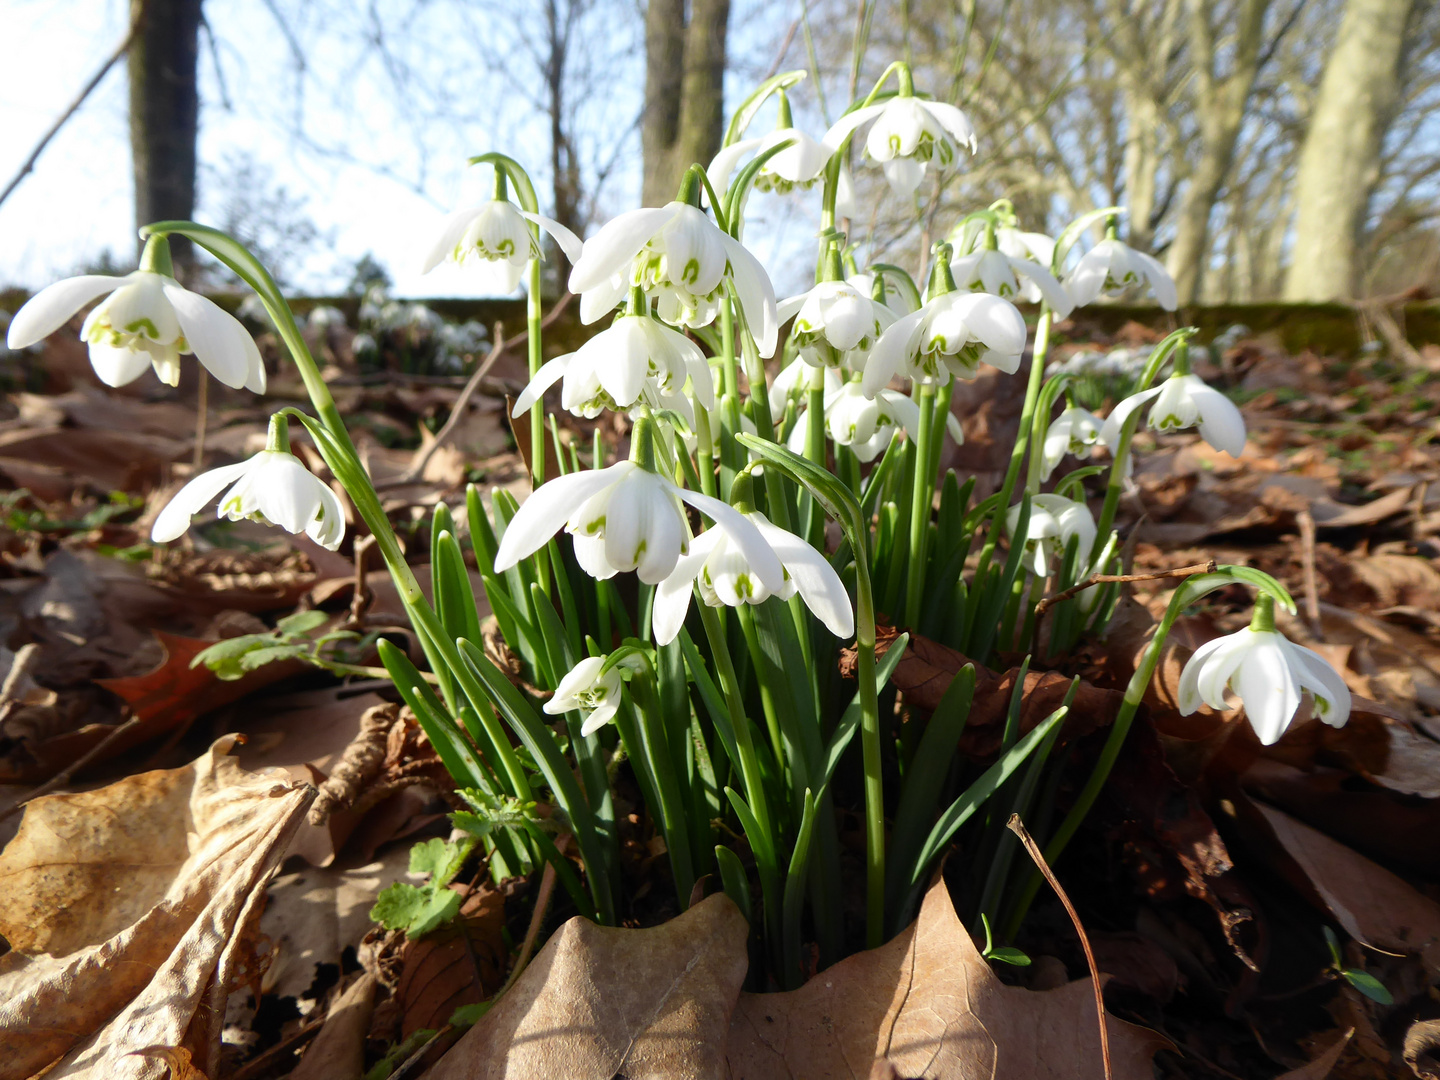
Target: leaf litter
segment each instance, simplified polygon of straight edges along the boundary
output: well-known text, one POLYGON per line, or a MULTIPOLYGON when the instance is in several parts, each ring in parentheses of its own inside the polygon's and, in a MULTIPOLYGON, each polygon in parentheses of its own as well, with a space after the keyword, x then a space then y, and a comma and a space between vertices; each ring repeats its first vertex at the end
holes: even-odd
MULTIPOLYGON (((388 574, 366 574, 363 561, 228 522, 201 530, 193 546, 156 554, 145 545, 149 518, 183 477, 194 413, 185 394, 111 395, 87 386, 83 355, 47 365, 54 393, 13 395, 0 428, 0 625, 0 673, 15 673, 0 702, 0 797, 12 801, 57 776, 64 792, 34 800, 0 858, 0 1041, 10 1050, 0 1075, 103 1075, 232 1077, 347 1076, 412 1057, 435 1075, 552 1075, 687 1075, 1098 1076, 1096 1012, 1070 934, 1037 909, 1031 969, 990 968, 940 887, 928 893, 918 921, 882 949, 849 957, 787 994, 745 992, 744 917, 713 896, 668 923, 612 930, 540 911, 525 880, 491 888, 473 856, 449 885, 411 873, 407 838, 443 838, 448 792, 439 758, 377 685, 336 693, 332 677, 274 664, 230 682, 188 662, 215 641, 268 631, 277 618, 319 606, 334 623, 407 631, 388 574), (380 892, 401 881, 460 915, 429 934, 376 930, 369 915, 380 892), (555 928, 525 971, 488 1012, 530 924, 555 928), (316 786, 326 808, 309 823, 316 786)), ((1286 634, 1327 651, 1357 696, 1355 722, 1342 731, 1301 723, 1273 748, 1260 748, 1234 710, 1180 718, 1173 709, 1176 678, 1188 651, 1239 626, 1238 605, 1222 593, 1181 622, 1107 793, 1059 873, 1077 898, 1104 972, 1115 1077, 1152 1076, 1153 1058, 1167 1077, 1358 1077, 1433 1072, 1438 1037, 1425 1010, 1436 976, 1440 798, 1440 451, 1415 433, 1440 410, 1432 385, 1392 387, 1360 363, 1343 368, 1245 341, 1213 372, 1245 394, 1251 441, 1238 463, 1185 436, 1153 436, 1120 520, 1134 531, 1133 570, 1158 571, 1212 556, 1275 573, 1302 603, 1286 634), (1346 964, 1379 976, 1397 1001, 1381 1007, 1324 972, 1323 950, 1298 940, 1323 923, 1350 935, 1346 964)), ((513 486, 524 476, 495 400, 479 394, 453 450, 427 453, 421 420, 445 412, 458 390, 391 376, 337 387, 392 515, 403 523, 471 478, 513 486)), ((1061 741, 1079 769, 1094 755, 1169 587, 1164 581, 1136 584, 1108 640, 1026 674, 1020 729, 1044 719, 1077 674, 1082 686, 1061 741)), ((981 763, 997 753, 1020 656, 981 674, 961 753, 981 763)), ((1002 430, 1019 412, 975 384, 960 467, 981 480, 1004 471, 1002 430)), ((966 658, 916 637, 894 677, 907 708, 923 718, 966 658)), ((260 448, 264 415, 221 393, 213 405, 206 451, 233 460, 260 448)), ((418 576, 427 581, 423 535, 410 540, 418 576)), ((626 864, 643 878, 663 864, 653 854, 626 864)))

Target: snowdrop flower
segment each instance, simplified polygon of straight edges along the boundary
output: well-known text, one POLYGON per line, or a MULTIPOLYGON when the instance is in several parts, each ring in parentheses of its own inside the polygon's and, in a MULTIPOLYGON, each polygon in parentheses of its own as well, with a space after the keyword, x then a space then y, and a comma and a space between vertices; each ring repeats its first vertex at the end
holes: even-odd
MULTIPOLYGON (((263 394, 266 384, 263 362, 256 344, 239 321, 208 299, 186 289, 166 273, 143 268, 124 277, 86 275, 57 282, 41 290, 16 313, 8 328, 7 346, 14 351, 38 342, 57 330, 91 300, 109 294, 85 319, 80 336, 88 345, 91 364, 101 381, 112 387, 127 385, 151 368, 166 385, 178 386, 181 355, 190 353, 224 385, 263 394)), ((142 267, 154 261, 142 257, 142 267)))
MULTIPOLYGON (((655 585, 667 578, 690 546, 682 500, 711 518, 744 551, 758 579, 773 592, 783 587, 781 564, 753 525, 725 502, 685 489, 634 461, 623 461, 602 470, 585 470, 554 478, 533 492, 517 511, 500 542, 495 561, 497 571, 505 571, 543 546, 561 526, 573 536, 576 559, 590 576, 603 580, 621 571, 635 570, 642 581, 655 585)), ((631 437, 639 445, 653 438, 653 431, 642 430, 654 421, 642 418, 631 437)))
POLYGON ((786 600, 797 593, 821 622, 836 636, 846 640, 854 631, 854 616, 847 590, 826 558, 805 540, 774 525, 762 513, 748 509, 742 518, 756 529, 783 568, 783 579, 778 583, 767 581, 731 529, 710 528, 692 542, 689 554, 678 561, 672 573, 657 588, 653 603, 652 626, 657 644, 666 645, 678 634, 689 608, 692 585, 698 585, 703 601, 710 607, 761 604, 772 595, 786 600))
POLYGON ((1106 421, 1099 439, 1111 448, 1117 446, 1123 425, 1133 412, 1150 400, 1155 399, 1148 413, 1148 425, 1153 430, 1164 432, 1182 430, 1197 425, 1202 439, 1214 448, 1238 458, 1243 452, 1246 439, 1245 423, 1238 407, 1222 393, 1209 386, 1197 376, 1189 373, 1176 373, 1159 385, 1126 398, 1115 407, 1106 421))
MULTIPOLYGON (((1067 545, 1073 536, 1079 539, 1075 566, 1087 567, 1097 532, 1097 526, 1087 506, 1083 503, 1052 494, 1038 494, 1031 497, 1031 510, 1025 539, 1026 550, 1021 559, 1021 564, 1042 579, 1061 567, 1067 545)), ((1019 520, 1020 508, 1019 503, 1008 510, 1006 522, 1007 531, 1013 536, 1019 520)))
POLYGON ((952 378, 975 379, 981 361, 1010 374, 1018 369, 1026 341, 1027 332, 1023 317, 1010 301, 984 293, 950 292, 931 298, 920 310, 898 320, 883 333, 866 363, 861 386, 867 396, 873 396, 899 372, 912 379, 930 378, 944 385, 952 378))
POLYGON ((814 367, 837 367, 843 365, 858 373, 863 369, 865 359, 883 331, 895 321, 895 317, 885 305, 874 302, 868 293, 845 281, 824 281, 805 293, 788 298, 777 305, 780 323, 794 317, 791 335, 801 359, 814 367))
POLYGON ((562 405, 572 414, 589 418, 597 417, 603 409, 626 410, 644 397, 648 405, 657 406, 678 396, 689 378, 695 398, 707 409, 715 408, 714 377, 701 351, 691 340, 643 313, 622 315, 608 328, 587 341, 579 350, 550 360, 542 366, 514 404, 513 415, 518 417, 531 408, 553 384, 563 378, 562 405))
POLYGON ((303 532, 326 549, 337 549, 345 533, 345 518, 339 499, 331 488, 312 473, 289 450, 286 418, 278 415, 272 418, 267 449, 240 463, 208 471, 189 481, 162 510, 152 528, 152 540, 158 544, 175 540, 188 530, 192 516, 198 513, 228 485, 232 485, 219 500, 216 516, 234 521, 249 519, 279 526, 292 533, 303 532))
POLYGON ((956 158, 958 149, 964 147, 974 153, 977 145, 974 130, 965 115, 953 105, 916 98, 902 89, 901 94, 885 102, 860 108, 844 116, 829 129, 821 141, 839 148, 848 136, 864 125, 873 121, 865 143, 866 156, 881 164, 892 190, 903 198, 913 195, 923 178, 928 164, 934 161, 940 169, 950 166, 956 158))
POLYGON ((846 281, 863 294, 884 305, 895 317, 902 317, 916 311, 915 301, 907 290, 902 290, 890 274, 878 275, 883 285, 883 295, 877 297, 875 287, 877 274, 867 271, 848 276, 846 281))
POLYGON ((1048 480, 1059 463, 1067 454, 1079 455, 1088 451, 1093 455, 1094 447, 1108 445, 1102 438, 1102 420, 1087 410, 1076 406, 1069 406, 1049 425, 1042 445, 1040 475, 1042 481, 1048 480))
POLYGON ((1064 280, 1074 306, 1079 307, 1094 303, 1101 295, 1117 297, 1137 285, 1147 285, 1163 309, 1174 311, 1178 305, 1177 289, 1173 279, 1163 265, 1151 256, 1133 249, 1114 237, 1108 237, 1095 245, 1079 261, 1075 268, 1064 280))
MULTIPOLYGON (((769 385, 768 396, 771 415, 778 420, 785 412, 786 406, 792 398, 803 402, 808 392, 811 374, 815 369, 806 363, 792 362, 781 369, 769 385)), ((827 396, 841 388, 842 380, 835 368, 824 368, 825 392, 827 396)), ((742 420, 747 418, 742 412, 742 420)))
POLYGON ((1312 694, 1316 716, 1337 729, 1347 722, 1351 706, 1351 695, 1341 676, 1317 652, 1291 642, 1274 629, 1273 598, 1260 595, 1250 627, 1200 645, 1183 668, 1178 689, 1178 708, 1183 715, 1196 711, 1202 702, 1215 709, 1226 709, 1225 692, 1227 686, 1238 694, 1254 731, 1265 746, 1276 742, 1292 722, 1305 692, 1312 694))
POLYGON ((588 657, 581 660, 562 679, 550 699, 544 703, 543 710, 548 714, 555 715, 577 710, 585 714, 580 734, 587 737, 597 731, 613 718, 621 704, 622 688, 622 673, 618 664, 602 674, 606 661, 606 657, 588 657))
MULTIPOLYGON (((824 419, 828 436, 835 444, 849 447, 861 462, 871 462, 888 447, 897 428, 902 429, 912 438, 918 435, 920 420, 919 406, 909 396, 887 389, 880 389, 874 398, 867 398, 858 382, 850 382, 826 393, 824 419)), ((809 416, 808 411, 791 433, 786 445, 794 452, 803 455, 808 431, 809 416)), ((963 430, 957 417, 952 412, 946 415, 947 430, 956 445, 963 444, 963 430)))
POLYGON ((790 145, 779 151, 761 167, 754 180, 756 190, 787 194, 796 188, 809 189, 819 179, 834 149, 789 125, 772 131, 763 137, 740 140, 721 150, 712 161, 706 171, 712 187, 722 195, 727 190, 731 176, 742 160, 763 154, 771 148, 789 139, 790 145))
POLYGON ((693 327, 705 326, 716 317, 725 275, 732 277, 742 311, 764 357, 772 356, 779 334, 773 285, 761 264, 744 246, 716 226, 700 209, 678 201, 661 208, 644 208, 620 214, 586 242, 569 278, 569 289, 581 297, 582 322, 592 323, 619 304, 632 285, 659 299, 658 315, 668 323, 693 327))
POLYGON ((1059 318, 1067 318, 1074 306, 1069 294, 1056 278, 1043 265, 1028 259, 984 247, 957 258, 951 264, 951 271, 959 288, 988 293, 1006 298, 1024 299, 1043 298, 1059 318))
POLYGON ((457 210, 450 215, 425 260, 421 273, 428 273, 447 258, 461 266, 473 259, 480 260, 486 273, 481 283, 501 294, 511 294, 519 284, 530 259, 543 257, 540 247, 528 224, 533 222, 553 237, 572 264, 580 255, 582 244, 572 231, 552 219, 521 210, 506 199, 493 199, 486 202, 457 210))

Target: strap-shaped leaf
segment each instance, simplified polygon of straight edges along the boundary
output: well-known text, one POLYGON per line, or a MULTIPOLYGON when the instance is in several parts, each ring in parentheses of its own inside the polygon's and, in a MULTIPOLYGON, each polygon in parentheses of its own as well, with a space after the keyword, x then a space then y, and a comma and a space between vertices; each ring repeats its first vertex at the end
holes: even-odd
POLYGON ((858 544, 865 531, 860 505, 848 487, 825 469, 778 444, 741 432, 736 435, 737 441, 804 486, 831 517, 835 518, 850 535, 852 546, 857 552, 865 550, 858 544))

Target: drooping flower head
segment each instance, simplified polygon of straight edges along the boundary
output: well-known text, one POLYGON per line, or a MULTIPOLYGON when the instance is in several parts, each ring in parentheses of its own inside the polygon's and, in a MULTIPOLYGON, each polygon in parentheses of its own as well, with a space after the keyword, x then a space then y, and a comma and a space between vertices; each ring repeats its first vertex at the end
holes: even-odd
POLYGON ((751 550, 739 543, 735 530, 710 528, 693 541, 689 550, 655 592, 652 627, 658 644, 666 645, 676 637, 688 611, 692 585, 699 589, 703 601, 710 607, 760 604, 773 595, 786 600, 798 593, 813 613, 835 636, 846 639, 854 632, 854 614, 849 597, 839 577, 826 558, 803 539, 775 525, 749 504, 749 473, 741 473, 732 491, 738 513, 755 528, 783 569, 780 583, 768 580, 753 561, 751 550))
POLYGON ((779 108, 776 128, 763 136, 740 139, 719 151, 706 170, 709 181, 717 192, 724 194, 734 171, 745 158, 761 155, 781 143, 790 143, 766 161, 755 176, 753 185, 756 190, 787 194, 797 188, 808 189, 820 178, 835 148, 794 128, 787 93, 782 89, 777 92, 779 108))
MULTIPOLYGON (((562 527, 573 536, 576 559, 587 574, 602 580, 631 569, 647 584, 657 584, 670 575, 681 556, 691 548, 682 502, 695 507, 728 532, 748 557, 760 580, 774 592, 783 586, 781 565, 754 527, 724 501, 682 488, 637 460, 627 460, 601 470, 584 470, 557 477, 535 490, 520 507, 499 542, 495 563, 497 571, 504 571, 541 548, 562 527)), ((633 452, 643 460, 653 444, 653 421, 642 416, 632 433, 633 452)))
POLYGON ((1131 248, 1112 235, 1101 241, 1084 254, 1075 267, 1063 281, 1075 307, 1090 305, 1101 296, 1120 296, 1137 287, 1148 287, 1162 308, 1173 311, 1178 305, 1178 295, 1175 282, 1163 265, 1151 256, 1131 248))
POLYGON ((1046 267, 1032 260, 1008 254, 997 248, 982 248, 957 258, 951 264, 951 270, 959 289, 988 293, 1008 299, 1045 300, 1060 319, 1067 317, 1074 306, 1069 294, 1046 267))
MULTIPOLYGON (((1025 537, 1021 541, 1026 548, 1020 564, 1041 578, 1060 568, 1067 546, 1073 537, 1077 543, 1076 567, 1086 567, 1097 535, 1097 526, 1088 508, 1084 503, 1053 494, 1038 494, 1031 497, 1030 515, 1025 537)), ((1009 509, 1006 520, 1007 531, 1013 536, 1018 526, 1021 506, 1017 504, 1009 509)))
POLYGON ((707 409, 715 408, 714 377, 702 352, 691 340, 647 315, 643 301, 632 305, 632 312, 618 317, 612 325, 586 342, 580 349, 545 362, 516 401, 512 415, 521 416, 557 381, 563 379, 562 406, 574 414, 592 419, 606 409, 625 411, 640 400, 653 407, 667 407, 686 388, 688 378, 696 400, 707 409))
POLYGON ((1196 711, 1202 702, 1215 709, 1226 709, 1225 692, 1228 687, 1240 697, 1252 727, 1264 745, 1274 744, 1292 723, 1305 692, 1312 696, 1316 716, 1337 729, 1347 722, 1351 706, 1351 695, 1341 676, 1317 652, 1289 641, 1274 628, 1273 599, 1263 594, 1258 598, 1251 625, 1237 633, 1211 640, 1198 648, 1182 670, 1176 702, 1182 715, 1196 711))
POLYGON ((943 385, 953 377, 974 380, 983 361, 1009 374, 1017 371, 1025 346, 1027 333, 1023 317, 1010 301, 986 293, 946 292, 927 301, 921 309, 895 322, 883 333, 866 362, 861 386, 867 396, 873 396, 898 373, 913 379, 932 379, 943 385))
POLYGON ((1047 481, 1056 467, 1067 454, 1079 455, 1088 452, 1093 454, 1095 448, 1108 445, 1102 437, 1103 422, 1091 412, 1078 406, 1069 406, 1047 428, 1041 451, 1040 480, 1047 481))
POLYGON ((623 678, 620 667, 614 666, 603 672, 607 658, 602 656, 582 659, 562 678, 550 699, 544 703, 543 709, 547 714, 558 715, 574 710, 580 711, 584 717, 581 731, 582 737, 591 735, 614 717, 621 703, 623 678))
POLYGON ((719 228, 699 208, 677 201, 660 208, 643 208, 618 215, 587 240, 569 278, 569 289, 581 297, 581 321, 592 323, 615 308, 634 286, 658 301, 657 313, 665 322, 692 327, 706 326, 717 316, 725 277, 732 278, 742 312, 765 358, 773 354, 778 335, 774 289, 764 268, 744 246, 719 228))
POLYGON ((238 320, 206 298, 184 288, 173 278, 167 241, 153 236, 147 242, 140 269, 126 276, 86 275, 54 283, 33 296, 13 317, 7 332, 7 347, 17 350, 36 343, 57 330, 91 300, 109 294, 86 318, 81 330, 95 374, 107 385, 118 387, 130 383, 152 367, 160 381, 175 387, 180 379, 180 356, 193 353, 201 364, 224 385, 263 393, 266 385, 264 365, 256 344, 238 320))
POLYGON ((460 209, 450 215, 424 261, 422 272, 428 273, 446 259, 460 265, 477 264, 482 272, 481 285, 498 294, 511 294, 519 284, 529 261, 543 256, 538 241, 530 227, 532 222, 553 237, 572 264, 580 256, 582 244, 572 231, 550 218, 524 211, 502 196, 460 209))
POLYGON ((782 322, 794 317, 791 335, 801 359, 815 367, 844 367, 857 373, 863 370, 866 358, 885 329, 895 321, 895 316, 886 306, 875 301, 869 295, 847 281, 822 281, 806 292, 786 299, 778 305, 778 318, 782 322))
POLYGON ((902 69, 899 95, 885 102, 859 108, 844 116, 827 131, 821 142, 838 148, 850 134, 873 120, 865 142, 866 157, 880 163, 893 192, 903 197, 911 197, 920 184, 929 164, 946 169, 957 160, 961 147, 975 153, 977 145, 974 129, 964 114, 953 105, 915 97, 907 72, 902 69))
POLYGON ((1099 438, 1110 447, 1117 446, 1123 425, 1133 412, 1153 399, 1147 418, 1151 430, 1170 432, 1197 426, 1202 439, 1214 448, 1238 458, 1243 453, 1246 439, 1245 421, 1238 407, 1219 391, 1209 386, 1197 376, 1187 372, 1174 374, 1159 385, 1128 397, 1115 406, 1105 423, 1099 438))
POLYGON ((188 482, 161 511, 152 528, 152 540, 158 544, 175 540, 188 529, 192 518, 229 486, 217 504, 216 517, 236 521, 248 519, 279 526, 292 533, 304 533, 329 550, 337 549, 345 533, 345 515, 336 494, 289 451, 287 422, 283 414, 272 417, 267 449, 238 464, 207 471, 188 482))
MULTIPOLYGON (((826 433, 835 444, 848 447, 861 462, 871 462, 888 447, 897 428, 903 429, 910 438, 918 437, 920 418, 919 407, 914 400, 899 392, 883 388, 872 398, 866 397, 860 384, 852 381, 826 392, 824 410, 826 433)), ((810 420, 808 409, 791 433, 787 445, 794 452, 803 454, 810 420)), ((957 416, 946 412, 947 431, 958 446, 964 442, 963 430, 957 416)))

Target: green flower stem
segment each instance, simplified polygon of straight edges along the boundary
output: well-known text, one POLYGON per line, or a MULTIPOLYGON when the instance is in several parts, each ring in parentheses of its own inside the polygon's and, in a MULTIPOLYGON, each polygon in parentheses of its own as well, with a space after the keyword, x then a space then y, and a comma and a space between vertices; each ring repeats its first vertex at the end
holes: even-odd
POLYGON ((936 388, 933 382, 927 380, 920 385, 919 430, 914 440, 915 460, 911 506, 906 592, 905 619, 910 627, 918 624, 922 608, 930 521, 934 489, 934 464, 931 457, 932 433, 936 417, 936 388))
MULTIPOLYGON (((1089 812, 1113 769, 1148 686, 1160 661, 1169 632, 1183 611, 1212 591, 1240 581, 1258 585, 1259 572, 1229 566, 1187 578, 1174 592, 1168 606, 1127 686, 1123 699, 1092 772, 1062 823, 1044 848, 1045 861, 1053 867, 1089 812)), ((1027 880, 1010 912, 1004 937, 1013 939, 1041 884, 1040 873, 1034 872, 1027 880)))
MULTIPOLYGON (((528 341, 528 367, 531 380, 535 377, 543 361, 541 332, 542 310, 542 299, 541 290, 542 280, 540 260, 532 257, 527 266, 528 284, 527 311, 528 341)), ((532 486, 538 488, 545 481, 545 427, 543 402, 537 399, 530 416, 532 486)), ((530 229, 534 232, 538 228, 531 223, 530 229)))
POLYGON ((991 520, 988 533, 975 573, 973 595, 979 595, 981 591, 979 587, 986 579, 1013 496, 1026 450, 1030 443, 1030 434, 1044 376, 1044 370, 1048 353, 1053 315, 1047 303, 1042 309, 1036 330, 1031 367, 1016 440, 1001 488, 1001 495, 991 520))
POLYGON ((885 823, 878 692, 875 652, 876 638, 874 598, 867 557, 863 551, 856 549, 857 593, 856 619, 857 641, 857 674, 861 711, 861 736, 866 813, 867 909, 866 932, 867 947, 874 948, 883 943, 885 907, 885 823))
MULTIPOLYGON (((823 469, 826 465, 826 429, 824 408, 825 388, 825 367, 812 368, 807 394, 806 435, 805 457, 823 469)), ((805 538, 812 544, 823 551, 824 515, 817 510, 810 515, 809 535, 805 538)), ((794 362, 803 362, 797 358, 794 362)))
POLYGON ((772 666, 763 652, 757 633, 753 616, 747 604, 741 604, 737 610, 737 614, 758 684, 768 733, 776 761, 787 777, 791 770, 789 762, 800 755, 787 753, 786 742, 784 738, 774 689, 772 666))
POLYGON ((1100 549, 1111 533, 1123 488, 1126 465, 1130 455, 1131 443, 1143 410, 1136 410, 1123 424, 1118 445, 1112 450, 1113 458, 1108 479, 1105 498, 1097 525, 1097 537, 1100 541, 1096 546, 1100 549))
POLYGON ((695 427, 697 439, 697 469, 701 484, 702 493, 712 497, 717 497, 715 471, 715 452, 714 437, 709 412, 704 406, 697 403, 695 407, 696 421, 695 427))
POLYGON ((655 686, 653 671, 645 671, 633 678, 630 685, 637 699, 644 744, 644 761, 649 767, 658 797, 663 833, 669 853, 680 910, 687 908, 694 883, 694 874, 685 804, 664 729, 663 712, 655 686))
POLYGON ((762 831, 771 839, 775 835, 763 784, 763 778, 753 742, 740 688, 724 631, 716 611, 704 602, 697 589, 696 601, 729 712, 739 759, 737 763, 745 789, 746 798, 762 831))
MULTIPOLYGON (((772 443, 778 442, 769 405, 767 380, 764 365, 753 336, 744 325, 742 312, 740 319, 742 332, 739 337, 745 372, 748 383, 750 412, 760 438, 772 443)), ((777 470, 765 469, 764 473, 767 496, 766 512, 771 521, 781 528, 791 532, 791 510, 783 478, 777 470)), ((727 283, 727 302, 721 305, 722 311, 738 307, 733 286, 727 283)))

